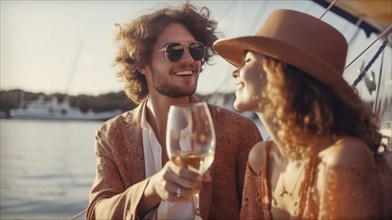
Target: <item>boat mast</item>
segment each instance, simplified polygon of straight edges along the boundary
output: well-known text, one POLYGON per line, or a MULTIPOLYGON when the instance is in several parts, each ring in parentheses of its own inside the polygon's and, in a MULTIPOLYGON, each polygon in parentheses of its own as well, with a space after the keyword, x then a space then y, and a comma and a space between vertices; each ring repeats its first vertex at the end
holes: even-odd
POLYGON ((76 52, 73 64, 71 69, 71 73, 66 86, 65 93, 64 92, 65 96, 63 102, 65 103, 69 103, 70 95, 70 91, 74 77, 75 77, 75 75, 79 61, 82 49, 83 43, 81 42, 83 41, 79 42, 76 52))

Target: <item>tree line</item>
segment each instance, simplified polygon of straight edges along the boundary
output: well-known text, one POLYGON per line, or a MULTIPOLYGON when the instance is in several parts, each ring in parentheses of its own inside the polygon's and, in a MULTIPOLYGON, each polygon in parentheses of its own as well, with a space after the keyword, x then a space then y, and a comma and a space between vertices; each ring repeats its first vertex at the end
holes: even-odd
POLYGON ((90 111, 99 112, 116 110, 127 111, 132 109, 136 107, 136 104, 129 99, 127 97, 124 91, 112 92, 95 96, 91 95, 85 95, 83 94, 74 96, 61 93, 46 94, 41 92, 37 93, 25 91, 18 89, 12 90, 0 90, 0 111, 8 113, 13 109, 17 108, 22 107, 23 103, 27 103, 42 98, 48 101, 54 98, 61 102, 68 98, 70 105, 78 108, 84 112, 90 111))
MULTIPOLYGON (((112 92, 95 96, 91 95, 87 95, 83 94, 74 96, 61 93, 57 93, 47 94, 40 92, 37 93, 26 91, 19 89, 15 89, 11 90, 0 90, 0 112, 5 112, 8 116, 11 109, 15 109, 21 107, 25 107, 27 103, 42 98, 47 101, 49 101, 56 97, 58 102, 63 102, 67 97, 71 106, 79 108, 83 112, 91 111, 96 112, 100 112, 117 110, 126 111, 131 110, 137 106, 137 105, 127 97, 124 91, 112 92)), ((197 94, 198 97, 205 100, 209 100, 212 96, 212 94, 204 96, 199 94, 197 94)), ((233 99, 233 94, 231 94, 229 100, 233 99)))

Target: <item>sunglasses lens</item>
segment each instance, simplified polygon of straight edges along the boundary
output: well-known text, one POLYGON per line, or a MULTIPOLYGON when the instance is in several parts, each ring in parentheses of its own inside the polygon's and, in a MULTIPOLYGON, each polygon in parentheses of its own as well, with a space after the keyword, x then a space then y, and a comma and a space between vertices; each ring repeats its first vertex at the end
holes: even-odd
MULTIPOLYGON (((176 62, 182 58, 184 51, 184 45, 180 43, 170 43, 166 48, 166 55, 168 60, 172 62, 176 62)), ((193 59, 193 60, 198 61, 204 58, 205 54, 205 46, 200 42, 193 42, 189 44, 188 49, 193 59)))
POLYGON ((182 56, 184 51, 184 46, 182 44, 178 43, 172 43, 168 45, 166 49, 166 55, 169 61, 174 62, 178 61, 182 56))
POLYGON ((204 58, 205 54, 205 46, 200 42, 194 42, 190 44, 189 45, 189 51, 192 57, 195 61, 198 61, 204 58))

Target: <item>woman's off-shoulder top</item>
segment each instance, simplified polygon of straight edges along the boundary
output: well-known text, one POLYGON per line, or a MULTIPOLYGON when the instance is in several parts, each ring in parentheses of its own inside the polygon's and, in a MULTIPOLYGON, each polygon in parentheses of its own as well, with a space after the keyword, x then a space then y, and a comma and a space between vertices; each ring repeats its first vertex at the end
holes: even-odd
MULTIPOLYGON (((382 156, 375 156, 376 166, 367 166, 363 164, 346 164, 330 166, 325 166, 325 172, 316 175, 324 175, 324 187, 323 192, 319 192, 319 197, 318 201, 314 201, 314 185, 308 180, 311 184, 301 184, 305 186, 300 188, 300 197, 304 199, 300 203, 296 212, 296 216, 292 216, 292 219, 392 219, 392 173, 385 160, 382 156)), ((271 210, 273 198, 268 179, 268 170, 269 162, 267 156, 259 173, 255 174, 248 164, 245 176, 245 181, 241 211, 241 219, 272 219, 271 210)), ((309 170, 314 173, 307 176, 314 177, 315 167, 320 166, 320 160, 314 160, 316 161, 309 170)), ((271 144, 271 142, 265 144, 265 155, 268 155, 271 144)))

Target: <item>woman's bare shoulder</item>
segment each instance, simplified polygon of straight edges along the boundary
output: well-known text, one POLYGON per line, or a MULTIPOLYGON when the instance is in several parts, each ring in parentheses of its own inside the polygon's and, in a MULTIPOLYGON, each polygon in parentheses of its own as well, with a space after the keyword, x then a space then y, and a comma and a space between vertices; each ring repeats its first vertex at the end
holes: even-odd
POLYGON ((343 137, 338 140, 332 145, 320 152, 320 156, 324 162, 328 165, 356 164, 374 164, 374 160, 372 154, 372 153, 368 147, 365 142, 358 138, 354 137, 343 137))
POLYGON ((253 146, 249 153, 248 159, 248 163, 250 167, 255 174, 259 174, 263 167, 264 166, 267 155, 266 156, 267 152, 266 149, 271 143, 271 141, 265 141, 257 143, 253 146))

